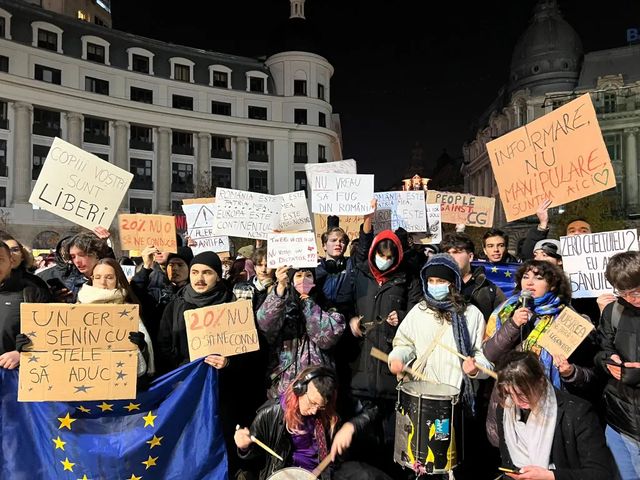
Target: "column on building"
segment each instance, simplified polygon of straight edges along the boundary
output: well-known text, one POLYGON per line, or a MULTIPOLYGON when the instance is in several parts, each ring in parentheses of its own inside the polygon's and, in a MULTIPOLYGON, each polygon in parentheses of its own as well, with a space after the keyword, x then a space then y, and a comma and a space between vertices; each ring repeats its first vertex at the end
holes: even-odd
POLYGON ((211 182, 210 155, 211 147, 211 134, 204 132, 197 133, 198 144, 196 172, 194 176, 194 191, 197 197, 201 190, 208 191, 210 190, 211 182))
POLYGON ((33 108, 31 104, 20 102, 13 103, 15 125, 13 133, 14 136, 13 141, 14 159, 12 171, 10 173, 13 177, 13 204, 27 204, 31 193, 32 166, 31 149, 32 138, 31 115, 33 108))
POLYGON ((293 163, 293 153, 289 151, 293 149, 293 143, 287 138, 275 139, 273 142, 273 158, 270 158, 270 170, 272 179, 273 191, 270 193, 277 194, 285 193, 293 191, 294 174, 293 163))
POLYGON ((626 204, 627 210, 631 213, 636 213, 639 205, 638 192, 638 161, 637 138, 638 128, 632 128, 624 131, 626 138, 625 165, 626 187, 626 204))
POLYGON ((67 132, 68 142, 80 148, 82 147, 83 135, 83 127, 82 129, 83 115, 75 112, 66 112, 67 124, 67 132))
POLYGON ((171 159, 170 147, 171 129, 162 127, 158 129, 158 152, 156 166, 157 164, 157 187, 155 188, 156 194, 156 212, 163 214, 171 214, 171 188, 172 182, 171 159))
MULTIPOLYGON (((113 164, 118 167, 126 171, 130 171, 129 166, 129 123, 122 121, 114 121, 114 155, 113 164)), ((120 211, 129 211, 129 203, 128 192, 124 197, 120 206, 120 211)))
POLYGON ((492 196, 492 172, 490 166, 486 166, 484 169, 484 195, 488 197, 492 196))
POLYGON ((241 190, 248 190, 249 186, 248 157, 248 138, 244 137, 236 137, 236 148, 235 171, 235 188, 241 190))

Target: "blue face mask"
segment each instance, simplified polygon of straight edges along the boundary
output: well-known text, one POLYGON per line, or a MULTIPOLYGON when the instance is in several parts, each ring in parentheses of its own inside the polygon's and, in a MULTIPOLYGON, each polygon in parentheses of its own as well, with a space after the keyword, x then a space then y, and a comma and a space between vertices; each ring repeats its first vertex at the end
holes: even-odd
POLYGON ((381 271, 385 271, 391 267, 393 263, 394 259, 394 258, 387 259, 376 254, 375 259, 375 263, 377 268, 381 271))
POLYGON ((446 298, 450 292, 449 288, 449 284, 437 284, 433 285, 429 283, 427 286, 428 292, 434 299, 438 300, 442 300, 446 298))

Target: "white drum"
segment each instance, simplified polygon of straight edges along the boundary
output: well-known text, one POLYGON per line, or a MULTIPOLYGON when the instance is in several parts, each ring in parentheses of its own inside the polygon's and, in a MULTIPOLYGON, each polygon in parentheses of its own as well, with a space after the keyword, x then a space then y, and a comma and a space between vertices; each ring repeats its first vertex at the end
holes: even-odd
POLYGON ((280 470, 272 474, 267 480, 315 480, 318 478, 310 472, 301 468, 295 467, 289 467, 280 470))

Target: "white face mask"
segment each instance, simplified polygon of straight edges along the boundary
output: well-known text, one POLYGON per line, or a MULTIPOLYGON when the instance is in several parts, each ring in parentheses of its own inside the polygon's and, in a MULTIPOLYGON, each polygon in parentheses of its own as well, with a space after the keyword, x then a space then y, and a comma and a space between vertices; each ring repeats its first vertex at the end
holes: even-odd
POLYGON ((377 268, 381 271, 385 271, 391 267, 394 261, 393 257, 388 259, 384 257, 382 257, 376 254, 375 259, 375 263, 377 268))

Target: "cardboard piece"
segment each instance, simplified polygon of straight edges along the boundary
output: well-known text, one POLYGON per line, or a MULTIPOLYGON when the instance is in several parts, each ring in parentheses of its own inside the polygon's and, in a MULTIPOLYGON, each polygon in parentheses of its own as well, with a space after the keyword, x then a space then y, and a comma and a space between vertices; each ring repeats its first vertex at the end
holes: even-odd
POLYGON ((215 197, 210 197, 206 198, 188 198, 182 199, 183 205, 200 204, 216 203, 215 202, 215 197))
MULTIPOLYGON (((347 234, 350 240, 351 241, 359 238, 360 225, 362 224, 364 220, 363 216, 339 216, 339 225, 347 234)), ((314 227, 317 249, 321 256, 325 254, 321 239, 322 235, 327 229, 328 215, 315 213, 314 216, 314 227)), ((350 246, 347 246, 347 257, 348 255, 350 246)))
POLYGON ((128 340, 129 332, 139 330, 139 305, 117 304, 62 304, 58 303, 44 304, 21 303, 21 331, 33 341, 29 351, 21 353, 21 366, 19 374, 18 401, 79 401, 136 398, 138 347, 128 340))
POLYGON ((378 192, 373 195, 377 200, 377 207, 373 222, 374 232, 378 233, 383 230, 388 229, 395 230, 400 227, 404 228, 408 232, 425 232, 427 229, 427 224, 425 204, 425 196, 424 191, 392 191, 388 192, 378 192))
POLYGON ((148 246, 154 245, 159 251, 177 253, 177 247, 175 220, 173 216, 165 215, 137 214, 119 214, 119 223, 121 246, 122 250, 141 250, 148 246))
POLYGON ((597 297, 604 293, 612 293, 613 288, 606 278, 605 273, 609 258, 615 254, 620 252, 640 250, 636 229, 613 231, 560 237, 560 253, 563 258, 563 269, 569 278, 572 290, 572 298, 597 297))
POLYGON ((431 190, 427 191, 427 203, 432 204, 437 203, 441 205, 441 223, 462 224, 470 226, 489 228, 493 226, 495 207, 495 199, 491 197, 484 197, 456 192, 442 192, 431 190))
POLYGON ((542 201, 548 198, 552 200, 550 208, 560 205, 612 188, 616 186, 615 174, 604 142, 590 95, 587 93, 540 118, 497 139, 487 143, 487 149, 508 222, 534 214, 542 201))
POLYGON ((357 165, 354 159, 345 160, 322 163, 310 163, 305 165, 305 169, 308 185, 314 185, 315 175, 321 173, 357 174, 357 165))
POLYGON ((190 310, 184 312, 189 351, 191 361, 212 354, 218 354, 226 357, 258 350, 259 346, 258 336, 254 320, 252 300, 239 300, 239 301, 190 310))
POLYGON ((311 184, 312 212, 334 215, 364 215, 372 212, 371 201, 374 196, 374 175, 364 175, 325 173, 318 173, 311 184))
POLYGON ((564 308, 558 316, 539 338, 537 344, 547 350, 554 357, 561 357, 568 358, 589 334, 594 329, 594 325, 579 314, 569 308, 564 308))
POLYGON ((215 221, 216 204, 211 202, 199 204, 191 202, 183 204, 182 208, 185 213, 187 221, 187 235, 197 244, 191 246, 194 256, 204 251, 222 252, 230 250, 229 240, 228 236, 213 235, 213 228, 215 221))
POLYGON ((133 178, 132 174, 100 158, 56 137, 53 142, 29 199, 30 203, 90 230, 98 226, 109 228, 119 208, 133 178))
POLYGON ((294 268, 301 268, 308 267, 315 268, 318 264, 318 253, 313 232, 303 232, 299 233, 274 233, 269 235, 267 246, 267 268, 276 268, 283 265, 287 265, 294 268))
POLYGON ((439 244, 442 240, 442 233, 441 214, 440 210, 441 206, 440 204, 426 204, 429 231, 427 232, 412 233, 412 238, 415 243, 419 243, 424 245, 431 244, 439 244))

